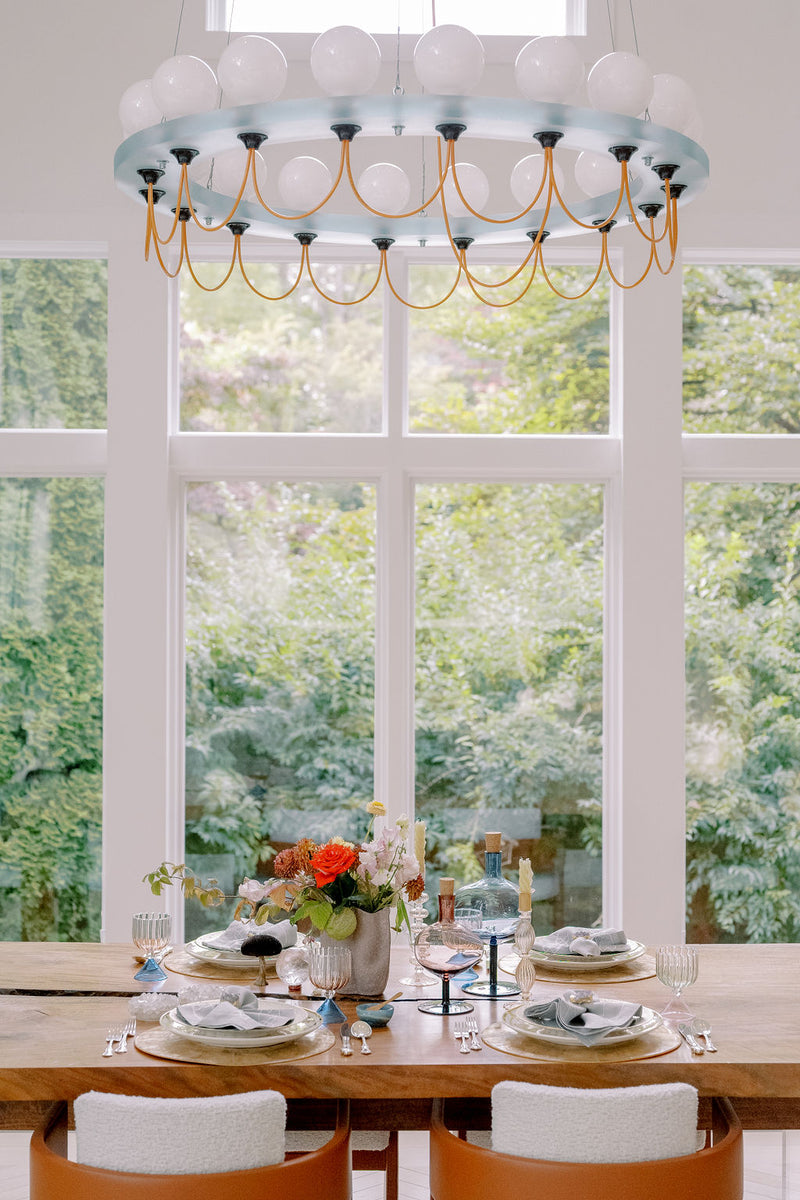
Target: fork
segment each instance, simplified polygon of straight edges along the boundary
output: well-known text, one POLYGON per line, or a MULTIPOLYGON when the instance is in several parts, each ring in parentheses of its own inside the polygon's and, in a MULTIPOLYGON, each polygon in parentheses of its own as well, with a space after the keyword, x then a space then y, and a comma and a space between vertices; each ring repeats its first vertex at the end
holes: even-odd
POLYGON ((122 1030, 118 1029, 113 1030, 109 1029, 105 1035, 106 1041, 106 1046, 102 1054, 103 1057, 111 1057, 113 1050, 113 1043, 121 1038, 122 1034, 122 1030))
POLYGON ((467 1031, 471 1038, 471 1050, 478 1051, 482 1050, 482 1045, 480 1041, 477 1020, 474 1018, 468 1018, 466 1023, 467 1031))
POLYGON ((115 1053, 125 1053, 127 1050, 127 1038, 136 1034, 136 1019, 130 1018, 119 1034, 119 1044, 115 1049, 115 1053))
POLYGON ((461 1039, 460 1053, 469 1054, 469 1047, 468 1042, 469 1034, 466 1021, 457 1021, 454 1027, 454 1036, 461 1039))

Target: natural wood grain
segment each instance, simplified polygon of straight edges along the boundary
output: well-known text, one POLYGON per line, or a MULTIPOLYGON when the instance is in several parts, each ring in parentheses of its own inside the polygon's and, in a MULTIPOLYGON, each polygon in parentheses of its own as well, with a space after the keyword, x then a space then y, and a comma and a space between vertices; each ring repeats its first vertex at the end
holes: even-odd
MULTIPOLYGON (((0 996, 0 1102, 69 1099, 94 1087, 112 1091, 164 1096, 205 1095, 275 1086, 289 1097, 308 1100, 341 1097, 354 1099, 360 1119, 381 1107, 380 1127, 413 1128, 425 1119, 432 1096, 487 1098, 495 1083, 507 1078, 569 1086, 617 1086, 684 1080, 695 1084, 703 1095, 725 1095, 741 1099, 746 1122, 755 1127, 793 1127, 800 1121, 800 1024, 797 1019, 800 948, 792 945, 700 946, 699 981, 685 993, 694 1010, 711 1020, 719 1053, 693 1058, 685 1046, 658 1058, 617 1063, 543 1062, 518 1059, 486 1047, 480 1053, 461 1055, 449 1020, 418 1013, 416 1003, 398 1000, 390 1026, 373 1032, 370 1057, 342 1058, 338 1046, 307 1060, 257 1067, 223 1066, 170 1062, 146 1056, 131 1047, 126 1055, 100 1058, 105 1030, 127 1016, 127 1000, 112 996, 0 996)), ((5 986, 97 987, 131 981, 133 970, 130 946, 0 945, 0 978, 5 986)), ((656 979, 647 979, 608 987, 604 992, 660 1009, 667 993, 656 979)), ((475 1014, 481 1028, 501 1018, 501 1002, 475 1001, 475 1014)), ((388 988, 396 991, 395 979, 407 969, 407 951, 397 951, 388 988)), ((563 990, 557 983, 537 981, 534 996, 544 999, 563 990)), ((162 990, 176 990, 180 978, 174 976, 162 990)), ((341 1005, 353 1020, 354 1005, 346 1000, 341 1005)))

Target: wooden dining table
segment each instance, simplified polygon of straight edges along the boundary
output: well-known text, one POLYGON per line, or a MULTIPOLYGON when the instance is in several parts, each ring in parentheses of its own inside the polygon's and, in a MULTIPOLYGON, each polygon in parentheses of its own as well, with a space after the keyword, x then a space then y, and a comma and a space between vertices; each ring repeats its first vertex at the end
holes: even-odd
MULTIPOLYGON (((464 1055, 454 1034, 454 1019, 419 1012, 418 1000, 436 993, 405 991, 387 1028, 375 1030, 369 1043, 372 1054, 343 1057, 339 1043, 311 1057, 264 1065, 180 1062, 145 1054, 129 1043, 128 1053, 102 1057, 107 1030, 127 1020, 129 996, 154 986, 136 983, 132 946, 108 944, 0 943, 0 1127, 27 1128, 47 1105, 93 1089, 149 1096, 185 1097, 274 1088, 284 1093, 300 1112, 339 1098, 349 1099, 355 1128, 427 1128, 433 1097, 448 1097, 468 1128, 487 1124, 490 1089, 505 1078, 562 1086, 605 1087, 685 1081, 697 1087, 701 1097, 729 1096, 747 1128, 800 1128, 800 947, 793 945, 700 945, 698 980, 685 994, 693 1010, 711 1022, 717 1052, 694 1056, 685 1043, 655 1057, 608 1061, 594 1051, 578 1061, 536 1060, 505 1053, 488 1045, 464 1055)), ((668 992, 655 977, 604 984, 597 973, 589 985, 596 995, 626 999, 660 1010, 668 992)), ((474 999, 474 1015, 481 1030, 502 1019, 504 1000, 474 999)), ((399 989, 398 978, 408 971, 408 950, 395 949, 387 995, 399 989)), ((537 978, 531 999, 545 999, 567 990, 562 980, 537 978)), ((167 979, 158 989, 169 993, 203 980, 171 972, 166 958, 167 979)), ((264 994, 282 993, 284 984, 272 977, 264 994)), ((339 1001, 350 1021, 356 1018, 354 1001, 339 1001)))

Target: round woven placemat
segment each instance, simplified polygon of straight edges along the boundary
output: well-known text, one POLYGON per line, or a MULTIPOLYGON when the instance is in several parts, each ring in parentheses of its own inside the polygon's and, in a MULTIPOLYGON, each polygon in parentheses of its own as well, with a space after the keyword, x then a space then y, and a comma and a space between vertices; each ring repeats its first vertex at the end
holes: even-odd
POLYGON ((153 1056, 185 1062, 215 1065, 257 1065, 290 1061, 304 1058, 324 1052, 335 1044, 335 1034, 324 1026, 294 1041, 270 1047, 255 1047, 251 1049, 224 1049, 194 1042, 171 1033, 159 1026, 137 1033, 134 1040, 135 1048, 153 1056))
POLYGON ((502 1022, 497 1022, 481 1030, 481 1037, 488 1046, 511 1055, 542 1061, 588 1063, 624 1062, 667 1054, 682 1044, 680 1036, 666 1026, 662 1026, 648 1034, 617 1045, 587 1047, 550 1043, 539 1041, 516 1032, 502 1022))
MULTIPOLYGON (((254 959, 252 967, 248 962, 240 968, 237 964, 236 968, 222 967, 213 962, 197 959, 185 951, 174 951, 163 964, 167 970, 184 975, 208 979, 221 980, 234 984, 242 982, 251 983, 256 981, 259 969, 258 959, 254 959)), ((267 975, 276 976, 274 964, 267 962, 267 975)))
MULTIPOLYGON (((655 977, 655 959, 644 955, 632 961, 596 971, 584 970, 573 972, 566 970, 548 970, 542 963, 536 962, 536 977, 547 982, 559 982, 567 984, 590 984, 594 987, 601 984, 613 984, 655 977)), ((518 954, 508 954, 499 960, 498 965, 503 972, 513 976, 519 961, 518 954)))

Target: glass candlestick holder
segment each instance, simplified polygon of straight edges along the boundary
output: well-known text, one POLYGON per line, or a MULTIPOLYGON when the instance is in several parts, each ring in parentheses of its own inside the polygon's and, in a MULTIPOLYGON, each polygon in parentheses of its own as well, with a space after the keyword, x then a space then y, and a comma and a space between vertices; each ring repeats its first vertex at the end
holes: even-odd
POLYGON ((429 898, 428 894, 423 891, 416 901, 407 901, 406 906, 408 912, 410 929, 409 938, 411 973, 399 979, 399 984, 405 987, 422 989, 436 986, 437 982, 420 964, 415 953, 415 946, 416 938, 424 927, 427 914, 427 902, 429 898))
POLYGON ((527 1003, 530 997, 530 993, 535 982, 536 978, 536 968, 533 958, 527 953, 521 956, 515 972, 515 978, 518 985, 522 1001, 527 1003))

